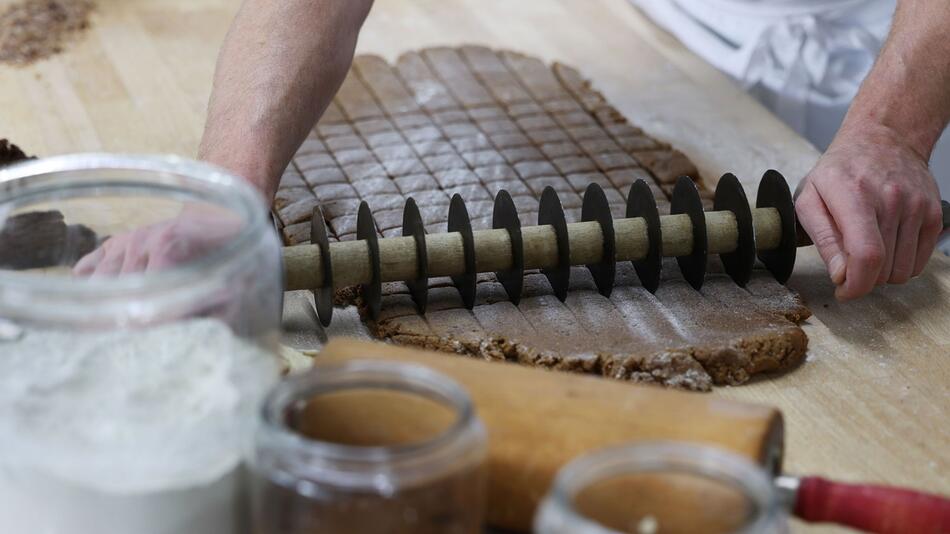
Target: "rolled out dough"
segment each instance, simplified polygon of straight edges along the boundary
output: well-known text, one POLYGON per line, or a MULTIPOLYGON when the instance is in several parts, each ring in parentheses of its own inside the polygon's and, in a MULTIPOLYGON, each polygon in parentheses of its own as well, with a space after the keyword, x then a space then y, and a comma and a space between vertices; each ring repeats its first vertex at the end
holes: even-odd
MULTIPOLYGON (((401 235, 402 209, 407 198, 415 198, 429 232, 445 232, 450 195, 463 195, 475 229, 491 227, 492 198, 502 188, 512 195, 523 225, 536 224, 539 193, 548 185, 558 192, 569 222, 579 219, 582 193, 590 182, 603 186, 615 218, 623 215, 628 187, 639 178, 648 181, 661 212, 667 213, 672 185, 680 175, 692 176, 708 206, 711 193, 686 155, 632 126, 576 69, 511 52, 468 46, 457 48, 432 48, 404 54, 393 65, 376 56, 358 56, 341 90, 284 175, 275 205, 287 245, 309 242, 310 212, 320 205, 334 240, 355 239, 357 206, 364 200, 370 204, 381 236, 401 235)), ((514 307, 492 274, 480 275, 477 306, 466 311, 449 279, 432 280, 427 314, 419 317, 404 283, 385 284, 382 317, 368 325, 375 336, 398 343, 493 360, 508 360, 546 368, 599 374, 619 379, 704 391, 716 384, 741 384, 757 373, 790 369, 804 359, 808 340, 798 325, 811 314, 795 294, 772 280, 766 272, 757 272, 747 288, 738 288, 711 257, 708 282, 699 293, 684 283, 673 260, 665 262, 663 284, 654 296, 641 287, 630 263, 618 264, 617 284, 609 299, 598 294, 585 267, 572 269, 572 289, 565 303, 558 302, 542 273, 528 273, 521 303, 514 307)), ((337 294, 341 302, 359 301, 359 291, 344 290, 337 294)))

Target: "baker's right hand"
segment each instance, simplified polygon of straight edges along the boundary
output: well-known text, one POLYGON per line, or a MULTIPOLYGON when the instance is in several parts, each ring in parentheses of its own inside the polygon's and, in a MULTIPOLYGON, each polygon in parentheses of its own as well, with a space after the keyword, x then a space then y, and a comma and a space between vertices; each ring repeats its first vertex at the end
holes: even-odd
POLYGON ((829 148, 802 183, 796 203, 796 210, 801 224, 811 237, 827 266, 839 300, 849 300, 865 295, 877 285, 904 283, 922 272, 932 253, 942 229, 942 217, 939 190, 924 158, 906 144, 902 138, 886 128, 868 126, 861 128, 841 129, 829 148))
POLYGON ((77 276, 113 276, 126 273, 159 271, 200 257, 223 244, 240 230, 240 223, 232 214, 216 209, 188 204, 177 217, 110 237, 96 249, 79 260, 72 270, 77 276))

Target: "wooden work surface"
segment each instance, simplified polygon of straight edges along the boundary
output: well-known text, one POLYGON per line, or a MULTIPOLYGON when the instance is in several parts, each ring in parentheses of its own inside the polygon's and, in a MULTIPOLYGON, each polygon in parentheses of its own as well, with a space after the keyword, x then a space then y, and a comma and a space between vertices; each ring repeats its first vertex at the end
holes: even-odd
MULTIPOLYGON (((820 474, 841 479, 895 483, 950 494, 950 260, 935 258, 925 275, 904 287, 884 288, 858 303, 836 304, 822 265, 812 249, 804 249, 790 285, 801 292, 816 314, 805 327, 812 345, 808 361, 793 373, 740 387, 717 390, 713 395, 773 404, 782 409, 787 421, 787 472, 799 474, 820 474)), ((726 171, 735 172, 751 192, 762 171, 772 166, 797 181, 816 160, 818 153, 724 77, 659 30, 623 0, 526 1, 480 0, 378 0, 363 32, 358 51, 378 53, 392 61, 401 51, 425 46, 473 43, 512 49, 579 67, 623 113, 651 134, 682 148, 710 179, 726 171)), ((0 132, 32 152, 45 155, 78 151, 163 152, 193 155, 199 141, 216 53, 238 2, 221 0, 101 0, 92 31, 64 55, 28 68, 0 67, 0 132)), ((288 344, 313 349, 325 338, 303 306, 305 294, 288 294, 288 344)), ((365 334, 352 311, 337 316, 329 334, 365 334)))

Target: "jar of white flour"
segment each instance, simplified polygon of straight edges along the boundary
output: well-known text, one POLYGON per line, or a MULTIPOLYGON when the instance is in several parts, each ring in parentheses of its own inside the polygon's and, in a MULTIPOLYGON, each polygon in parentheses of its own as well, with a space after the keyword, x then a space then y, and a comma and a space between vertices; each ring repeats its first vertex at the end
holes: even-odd
POLYGON ((282 293, 279 244, 260 196, 246 182, 212 166, 171 157, 135 157, 93 154, 66 156, 29 162, 0 170, 0 532, 7 534, 225 534, 244 532, 247 524, 242 458, 262 395, 277 381, 276 349, 282 293))

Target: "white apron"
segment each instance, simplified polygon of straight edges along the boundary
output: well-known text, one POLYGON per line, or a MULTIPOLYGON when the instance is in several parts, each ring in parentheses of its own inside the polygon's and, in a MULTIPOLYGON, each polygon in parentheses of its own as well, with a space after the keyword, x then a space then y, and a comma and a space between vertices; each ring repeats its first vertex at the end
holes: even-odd
POLYGON ((632 0, 659 24, 678 37, 686 46, 716 67, 732 76, 790 126, 822 150, 829 144, 862 80, 870 69, 888 31, 896 0, 632 0))

